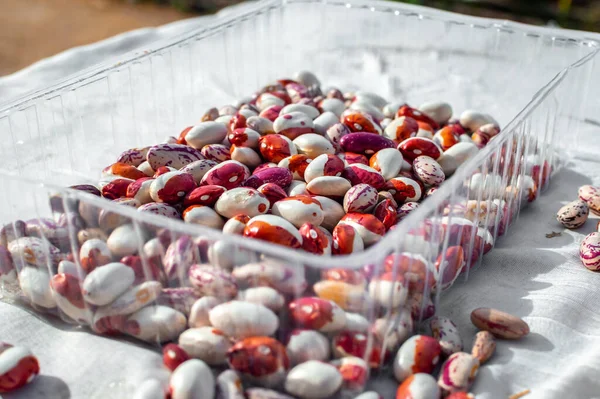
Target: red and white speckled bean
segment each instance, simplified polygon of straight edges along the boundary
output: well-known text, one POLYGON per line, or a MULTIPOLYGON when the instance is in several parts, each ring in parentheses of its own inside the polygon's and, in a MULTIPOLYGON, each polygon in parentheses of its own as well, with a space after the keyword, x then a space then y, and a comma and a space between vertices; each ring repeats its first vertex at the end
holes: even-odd
POLYGON ((186 328, 186 318, 184 314, 170 307, 158 305, 156 306, 145 307, 128 317, 124 325, 124 332, 132 336, 147 342, 164 342, 174 340, 186 328))
POLYGON ((206 159, 215 161, 220 163, 231 159, 231 153, 229 145, 217 144, 207 144, 201 148, 201 153, 206 159))
POLYGON ((328 339, 322 334, 314 330, 300 329, 294 329, 290 334, 286 347, 286 350, 292 366, 311 360, 326 361, 330 355, 330 344, 328 339))
POLYGON ((203 177, 201 181, 201 185, 219 185, 229 189, 240 186, 250 175, 248 168, 239 162, 230 160, 216 165, 207 172, 203 177))
POLYGON ((428 374, 424 373, 418 373, 410 375, 398 388, 395 399, 439 399, 441 394, 440 389, 435 378, 428 374))
POLYGON ((323 210, 324 217, 321 226, 333 232, 333 229, 345 214, 343 207, 338 202, 331 199, 327 197, 317 195, 312 197, 319 202, 323 210))
POLYGON ((518 339, 530 333, 529 327, 525 321, 517 317, 502 311, 496 309, 486 308, 479 308, 471 311, 471 320, 474 325, 482 330, 488 331, 498 337, 506 339, 518 339))
POLYGON ((189 327, 193 328, 194 327, 199 328, 197 327, 212 326, 209 318, 209 313, 211 309, 224 302, 224 300, 213 296, 204 296, 195 301, 192 306, 189 314, 188 321, 189 327))
POLYGON ((333 230, 333 236, 332 253, 339 255, 350 254, 354 252, 361 252, 364 248, 364 243, 361 236, 352 225, 345 224, 338 224, 333 230))
POLYGON ((443 355, 449 356, 450 354, 462 351, 463 346, 461 337, 457 327, 449 318, 442 316, 434 316, 430 321, 430 325, 433 337, 437 339, 440 343, 443 355))
POLYGON ((365 112, 358 110, 348 109, 342 113, 340 120, 343 124, 347 126, 351 132, 366 132, 375 134, 378 136, 382 134, 382 129, 371 115, 365 112))
POLYGON ((259 155, 254 149, 247 147, 243 147, 232 145, 230 150, 231 156, 231 160, 237 161, 245 165, 250 168, 254 168, 261 164, 262 161, 259 155))
POLYGON ((84 272, 88 273, 95 269, 96 267, 104 265, 111 261, 112 255, 105 241, 100 239, 89 239, 81 246, 79 256, 80 264, 84 272))
POLYGON ((200 159, 202 160, 195 161, 188 164, 181 168, 180 171, 191 174, 193 177, 196 184, 198 185, 201 183, 202 179, 206 173, 219 163, 215 161, 206 159, 200 159))
POLYGON ((251 383, 267 387, 271 387, 280 386, 284 379, 289 366, 289 360, 285 350, 285 346, 278 341, 272 338, 264 336, 253 336, 239 341, 228 351, 228 363, 230 368, 239 372, 247 380, 251 383))
POLYGON ((222 229, 224 222, 221 216, 217 213, 211 208, 207 206, 201 205, 191 205, 183 211, 182 217, 185 222, 188 223, 198 224, 217 229, 222 229))
POLYGON ((406 341, 413 332, 414 325, 410 310, 404 307, 392 313, 387 317, 379 318, 375 320, 371 327, 371 331, 386 348, 391 351, 396 351, 400 345, 406 341))
POLYGON ((359 213, 368 213, 373 209, 376 204, 378 196, 377 190, 370 185, 361 183, 350 188, 346 193, 344 197, 343 204, 344 210, 348 213, 356 212, 359 213))
POLYGON ((189 280, 191 284, 196 290, 198 294, 202 295, 214 296, 218 298, 225 298, 229 299, 233 298, 237 295, 238 289, 236 281, 226 270, 207 264, 194 264, 189 268, 188 273, 189 280))
POLYGON ((86 276, 82 284, 82 293, 86 302, 99 306, 106 305, 112 302, 129 288, 135 279, 133 269, 119 262, 114 262, 96 268, 86 276))
POLYGON ((193 190, 196 186, 193 176, 188 173, 177 171, 173 171, 161 175, 155 179, 153 181, 150 186, 150 197, 156 202, 173 204, 178 202, 186 196, 189 192, 193 190))
POLYGON ((401 142, 411 137, 415 137, 419 129, 418 124, 416 120, 410 117, 406 117, 402 116, 394 120, 388 124, 384 131, 384 136, 394 141, 401 142))
POLYGON ((344 169, 344 164, 342 160, 335 155, 327 154, 321 154, 308 163, 304 171, 303 176, 304 180, 308 183, 317 177, 326 176, 341 176, 344 169))
POLYGON ((248 147, 254 149, 258 149, 259 140, 261 136, 260 133, 252 129, 243 127, 236 129, 229 133, 227 137, 230 144, 241 147, 248 147))
POLYGON ((335 366, 342 375, 343 380, 341 390, 341 392, 354 394, 363 390, 367 382, 369 375, 369 365, 361 358, 354 356, 347 356, 339 359, 335 359, 329 362, 331 365, 335 366))
POLYGON ((160 166, 170 166, 179 169, 195 161, 204 159, 201 153, 197 150, 186 145, 174 144, 159 144, 149 148, 147 155, 147 160, 152 169, 156 171, 160 166))
POLYGON ((379 305, 387 308, 396 309, 404 305, 406 302, 408 295, 408 287, 402 274, 395 275, 391 272, 388 272, 376 277, 373 277, 368 286, 368 291, 371 298, 379 305))
POLYGON ((296 366, 290 370, 285 380, 285 388, 287 392, 298 397, 306 399, 323 399, 331 397, 340 387, 342 383, 342 375, 334 366, 314 360, 310 360, 296 366))
POLYGON ((244 214, 237 214, 230 218, 223 226, 222 230, 224 234, 231 234, 242 235, 247 223, 250 219, 250 217, 244 214))
POLYGON ((231 347, 233 343, 223 332, 213 327, 207 327, 191 328, 182 332, 178 340, 178 345, 192 358, 200 359, 210 365, 217 366, 225 364, 227 352, 231 347))
POLYGON ((144 204, 137 208, 138 212, 145 212, 152 213, 158 215, 169 217, 169 218, 180 219, 181 217, 180 213, 173 207, 167 204, 162 203, 150 202, 151 203, 144 204))
POLYGON ((249 178, 244 181, 243 185, 247 187, 257 188, 266 183, 274 183, 284 189, 288 188, 294 178, 290 170, 283 167, 273 166, 271 167, 266 167, 259 170, 255 170, 253 174, 249 178))
POLYGON ((192 127, 184 135, 185 142, 190 146, 199 150, 208 144, 219 144, 227 135, 228 130, 226 125, 222 123, 211 121, 205 121, 207 122, 202 122, 192 127))
POLYGON ((394 362, 394 376, 399 382, 403 382, 411 375, 417 373, 431 373, 440 360, 441 348, 439 343, 436 339, 422 335, 415 335, 403 343, 396 355, 394 362))
POLYGON ((261 137, 259 144, 259 149, 262 156, 265 160, 272 162, 279 162, 286 157, 297 154, 297 149, 293 142, 286 136, 279 134, 271 134, 261 137))
POLYGON ((345 162, 344 163, 345 167, 347 167, 353 164, 362 164, 366 166, 370 165, 369 164, 368 158, 364 155, 351 152, 341 152, 336 155, 345 162))
MULTIPOLYGON (((330 300, 346 311, 353 312, 357 312, 364 311, 369 302, 369 299, 367 294, 362 286, 351 284, 343 281, 323 280, 313 284, 313 289, 319 298, 330 300)), ((346 329, 349 329, 346 324, 346 329)))
POLYGON ((183 203, 186 208, 192 205, 198 205, 213 206, 220 196, 224 194, 227 190, 225 187, 216 185, 205 185, 196 188, 189 192, 185 197, 183 203))
POLYGON ((119 156, 116 161, 122 163, 123 163, 137 167, 145 161, 146 161, 146 157, 149 147, 142 148, 132 148, 123 152, 119 156))
POLYGON ((461 125, 470 131, 474 132, 482 126, 491 123, 497 125, 499 124, 490 116, 486 114, 472 110, 465 110, 460 116, 459 120, 461 125))
POLYGON ((428 116, 440 125, 446 124, 452 116, 452 107, 447 103, 439 101, 432 101, 421 104, 417 109, 422 112, 428 116))
POLYGON ((398 219, 398 215, 396 207, 394 204, 396 203, 394 199, 385 199, 377 204, 373 210, 373 214, 377 219, 381 221, 386 229, 386 231, 396 224, 398 219))
POLYGON ((339 116, 331 112, 324 112, 313 120, 314 126, 314 131, 324 137, 327 131, 327 130, 339 122, 339 116))
MULTIPOLYGON (((391 178, 386 184, 386 189, 400 205, 408 202, 415 202, 420 200, 423 195, 423 188, 422 184, 414 179, 408 177, 404 177, 391 178)), ((411 212, 414 208, 410 209, 400 207, 400 210, 411 212)))
POLYGON ((493 336, 490 332, 486 331, 479 331, 476 335, 471 354, 479 360, 480 364, 485 363, 493 354, 495 350, 496 346, 495 340, 493 336))
POLYGON ((370 166, 359 163, 349 165, 343 170, 342 177, 343 177, 350 181, 353 186, 362 183, 367 184, 373 187, 378 190, 382 189, 385 184, 385 180, 381 174, 376 170, 370 166))
POLYGON ((443 363, 438 380, 438 384, 443 391, 447 393, 450 393, 462 391, 468 391, 474 380, 478 372, 480 364, 478 359, 470 354, 463 352, 458 352, 453 354, 443 363))
POLYGON ((569 203, 559 209, 556 216, 557 220, 565 227, 571 229, 576 229, 580 227, 587 221, 589 210, 587 203, 581 200, 577 200, 569 203))
POLYGON ((434 141, 423 137, 414 137, 403 140, 398 146, 398 150, 402 153, 404 159, 411 162, 416 158, 420 156, 428 156, 436 160, 442 155, 443 151, 434 141))
POLYGON ((340 146, 344 151, 357 153, 361 154, 365 154, 369 156, 385 148, 395 148, 396 146, 393 141, 385 137, 367 132, 355 132, 343 136, 340 140, 340 146))
POLYGON ((293 179, 300 180, 305 180, 305 171, 309 165, 312 161, 307 155, 303 154, 296 154, 285 158, 280 161, 277 166, 281 168, 285 168, 289 170, 292 174, 293 179))
POLYGON ((413 160, 413 169, 415 176, 421 180, 424 184, 429 186, 441 184, 445 179, 445 175, 441 167, 433 158, 425 156, 419 156, 413 160))
POLYGON ((331 255, 331 247, 333 239, 328 236, 329 232, 324 229, 320 229, 319 226, 307 222, 301 225, 299 229, 299 232, 302 237, 302 248, 308 252, 320 255, 331 255))
POLYGON ((341 151, 342 149, 340 142, 343 137, 351 132, 349 128, 345 125, 341 123, 337 123, 327 129, 325 133, 325 137, 331 142, 334 147, 335 151, 341 151))
POLYGON ((369 214, 353 213, 348 213, 340 220, 340 224, 344 224, 352 226, 361 237, 363 240, 365 245, 372 245, 381 239, 385 233, 385 226, 374 216, 369 214))
POLYGON ((296 146, 298 153, 307 155, 309 158, 313 159, 323 154, 335 154, 335 150, 331 142, 324 137, 318 134, 312 133, 307 133, 300 136, 293 140, 293 144, 296 146))
POLYGON ((189 359, 175 369, 170 378, 169 387, 170 397, 173 399, 194 399, 213 398, 215 394, 215 380, 212 372, 208 365, 199 359, 189 359))
POLYGON ((298 295, 304 291, 307 285, 304 268, 298 265, 293 266, 270 260, 266 260, 256 263, 251 263, 235 268, 232 273, 239 285, 252 287, 267 286, 274 288, 284 294, 298 295))
POLYGON ((335 176, 321 176, 313 179, 306 185, 306 189, 310 194, 331 197, 343 197, 347 191, 351 188, 351 184, 346 178, 335 176))
POLYGON ((586 236, 583 240, 580 245, 579 251, 579 255, 580 259, 585 267, 590 270, 595 271, 600 270, 600 232, 592 232, 586 236))
POLYGON ((294 327, 311 329, 326 333, 339 331, 345 326, 346 322, 345 312, 335 302, 317 297, 303 297, 290 302, 289 306, 290 318, 294 327))
POLYGON ((283 307, 285 303, 284 297, 276 290, 270 287, 251 287, 247 289, 239 292, 237 298, 239 300, 262 305, 268 308, 274 312, 279 312, 283 307))
POLYGON ((286 114, 282 114, 274 120, 273 127, 276 133, 284 136, 292 140, 293 140, 301 135, 312 132, 314 128, 313 119, 303 112, 294 111, 286 114))
POLYGON ((31 382, 40 372, 40 367, 37 358, 32 354, 30 350, 24 347, 4 345, 3 349, 0 353, 0 393, 8 393, 16 390, 31 382))
POLYGON ((580 187, 579 187, 578 191, 579 199, 587 203, 592 198, 600 195, 600 188, 590 185, 585 185, 580 187))
POLYGON ((153 201, 153 200, 150 194, 150 188, 154 180, 153 178, 147 177, 137 179, 137 180, 129 184, 127 188, 126 195, 129 198, 136 199, 141 204, 145 204, 153 201))
POLYGON ((403 158, 401 153, 397 149, 387 148, 377 152, 369 159, 369 166, 379 172, 383 177, 386 180, 397 177, 402 167, 403 158))
POLYGON ((90 324, 92 320, 93 316, 91 309, 85 303, 81 291, 81 287, 79 279, 73 275, 60 273, 53 276, 50 282, 50 286, 57 307, 73 320, 82 323, 90 324))
POLYGON ((240 377, 236 371, 232 370, 225 370, 219 374, 216 380, 217 388, 217 397, 220 399, 246 399, 243 388, 242 381, 240 377))
POLYGON ((246 187, 239 187, 224 192, 215 203, 214 208, 219 215, 228 218, 241 214, 251 217, 266 213, 268 210, 270 205, 268 199, 258 191, 252 188, 246 187))
POLYGON ((279 325, 279 321, 276 315, 268 308, 262 305, 248 302, 234 300, 226 303, 220 304, 211 309, 209 313, 209 319, 212 325, 222 331, 228 336, 233 338, 240 339, 258 336, 270 336, 276 331, 279 325))

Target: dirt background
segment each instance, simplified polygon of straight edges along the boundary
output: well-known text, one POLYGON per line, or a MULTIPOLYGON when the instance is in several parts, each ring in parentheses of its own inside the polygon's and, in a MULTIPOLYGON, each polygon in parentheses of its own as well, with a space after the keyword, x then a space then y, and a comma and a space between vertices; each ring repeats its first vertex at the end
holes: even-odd
POLYGON ((75 46, 92 43, 132 29, 155 26, 198 15, 181 11, 169 6, 150 3, 135 3, 119 0, 0 0, 0 76, 14 72, 39 60, 75 46))
MULTIPOLYGON (((0 0, 0 76, 14 72, 34 62, 75 46, 92 43, 132 29, 156 26, 214 11, 216 8, 242 0, 0 0), (182 11, 181 6, 195 11, 182 11)), ((505 19, 511 19, 527 23, 542 25, 550 23, 570 28, 600 32, 600 0, 395 0, 453 11, 466 14, 505 19)))

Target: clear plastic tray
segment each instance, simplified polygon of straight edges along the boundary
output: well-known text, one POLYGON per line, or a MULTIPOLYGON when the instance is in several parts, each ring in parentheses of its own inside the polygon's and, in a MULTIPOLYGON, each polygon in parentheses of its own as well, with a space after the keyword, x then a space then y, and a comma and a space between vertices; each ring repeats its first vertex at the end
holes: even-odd
MULTIPOLYGON (((525 25, 459 15, 395 3, 350 1, 262 1, 221 19, 213 25, 107 63, 0 107, 1 204, 0 223, 9 224, 16 220, 47 219, 60 220, 60 229, 31 230, 62 247, 62 252, 79 253, 77 217, 83 205, 90 212, 119 214, 131 227, 147 280, 152 278, 150 258, 144 255, 144 243, 159 234, 163 240, 173 242, 183 236, 198 238, 195 261, 228 267, 267 260, 290 267, 311 286, 323 270, 338 268, 367 270, 371 276, 386 270, 398 274, 417 269, 419 261, 389 262, 388 255, 406 253, 422 257, 429 265, 444 264, 448 247, 461 246, 465 253, 464 277, 516 218, 522 206, 539 195, 558 166, 573 153, 585 154, 585 146, 576 139, 592 110, 600 110, 598 97, 587 93, 599 84, 598 43, 584 33, 533 27, 525 25), (301 69, 313 71, 326 86, 373 91, 393 101, 404 101, 415 106, 424 101, 438 99, 451 103, 457 115, 465 109, 476 109, 494 116, 502 126, 502 134, 465 164, 432 196, 378 243, 361 253, 340 257, 322 257, 152 215, 143 215, 132 209, 64 187, 83 183, 98 184, 99 172, 126 149, 158 143, 198 120, 206 108, 232 103, 277 78, 288 76, 301 69), (500 212, 484 212, 503 200, 500 212), (477 172, 486 177, 476 185, 472 179, 477 172)), ((451 283, 422 288, 425 299, 413 304, 417 320, 427 314, 451 283)), ((370 304, 361 311, 369 321, 391 314, 386 303, 370 304)), ((184 264, 166 284, 171 288, 187 286, 184 264)), ((56 274, 56 258, 38 261, 38 265, 56 274)), ((189 303, 170 304, 168 295, 157 302, 189 311, 189 303)), ((62 311, 33 304, 37 310, 48 310, 73 323, 62 311)), ((444 275, 433 267, 425 269, 424 279, 444 275)))

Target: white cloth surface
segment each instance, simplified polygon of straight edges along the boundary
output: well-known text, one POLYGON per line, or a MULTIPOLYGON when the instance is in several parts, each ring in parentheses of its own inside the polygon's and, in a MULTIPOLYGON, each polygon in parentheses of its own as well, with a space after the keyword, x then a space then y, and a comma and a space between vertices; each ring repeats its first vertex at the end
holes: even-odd
MULTIPOLYGON (((600 398, 600 315, 596 302, 600 296, 600 274, 590 272, 581 265, 578 256, 578 246, 584 235, 594 230, 597 220, 591 219, 578 231, 565 231, 555 220, 555 213, 561 205, 577 197, 577 188, 584 184, 600 185, 600 164, 597 160, 574 159, 555 176, 550 187, 541 198, 522 211, 520 218, 484 259, 482 265, 470 273, 468 281, 458 283, 442 297, 440 313, 450 317, 458 324, 465 346, 469 351, 476 328, 470 324, 469 315, 474 308, 485 306, 498 308, 520 316, 530 324, 531 334, 521 341, 498 341, 497 353, 480 371, 472 390, 477 398, 503 398, 529 388, 532 393, 526 398, 600 398), (545 238, 552 231, 563 232, 559 237, 545 238)), ((42 373, 35 382, 12 394, 2 394, 3 398, 128 398, 135 385, 149 376, 164 376, 159 352, 133 342, 97 336, 82 330, 73 329, 56 321, 41 319, 25 309, 0 301, 0 340, 30 347, 40 360, 42 373)), ((164 39, 200 26, 214 17, 200 17, 153 29, 144 29, 126 33, 99 43, 73 49, 39 62, 13 75, 0 79, 0 94, 6 99, 40 87, 113 56, 138 48, 158 39, 164 39)), ((380 377, 372 386, 388 398, 394 397, 396 384, 380 377)), ((599 153, 598 128, 591 126, 584 134, 599 153)))

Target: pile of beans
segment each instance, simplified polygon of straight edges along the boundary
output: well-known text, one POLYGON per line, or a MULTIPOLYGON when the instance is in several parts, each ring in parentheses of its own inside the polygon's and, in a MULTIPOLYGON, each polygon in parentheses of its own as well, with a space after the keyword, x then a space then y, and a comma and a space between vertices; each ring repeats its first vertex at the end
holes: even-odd
MULTIPOLYGON (((172 373, 167 384, 157 379, 146 380, 136 388, 133 399, 219 399, 284 399, 293 397, 268 388, 283 386, 286 392, 301 398, 355 397, 362 399, 382 399, 381 395, 373 391, 361 393, 368 378, 370 362, 383 355, 376 349, 367 354, 367 338, 363 332, 346 332, 342 337, 336 336, 330 344, 323 334, 330 328, 320 330, 300 329, 293 330, 289 337, 287 347, 269 336, 253 336, 264 331, 227 331, 228 337, 224 331, 208 326, 188 329, 179 336, 179 344, 171 343, 163 348, 163 366, 172 373), (347 352, 355 351, 351 345, 358 345, 368 361, 347 352), (226 363, 231 367, 215 375, 209 366, 219 367, 226 363), (244 380, 262 386, 244 389, 244 380), (331 350, 337 359, 328 362, 331 350), (363 337, 354 343, 352 335, 363 337)), ((482 331, 476 334, 470 353, 464 352, 461 337, 454 323, 446 317, 434 316, 429 323, 431 335, 413 335, 400 346, 393 360, 393 375, 400 384, 397 389, 396 399, 440 399, 442 394, 451 399, 473 399, 472 395, 467 393, 481 366, 493 355, 496 347, 495 338, 514 340, 529 334, 529 325, 519 318, 495 309, 477 308, 471 314, 471 322, 482 331), (436 369, 441 357, 447 357, 439 369, 438 381, 431 375, 436 369)), ((28 349, 0 342, 0 393, 13 391, 32 381, 40 371, 38 360, 28 349)), ((397 331, 387 330, 391 338, 397 340, 397 331)), ((241 328, 249 327, 242 322, 241 328)))
MULTIPOLYGON (((53 313, 71 323, 87 325, 97 334, 125 334, 147 342, 166 344, 165 363, 173 371, 170 382, 171 398, 213 398, 216 386, 222 398, 239 398, 251 398, 290 398, 272 389, 300 398, 353 397, 363 391, 370 369, 386 369, 392 362, 397 381, 404 384, 417 368, 403 360, 420 352, 421 338, 409 338, 419 322, 435 315, 434 293, 449 288, 458 276, 494 246, 494 230, 501 234, 518 210, 508 204, 516 197, 524 202, 535 200, 539 185, 547 182, 551 167, 534 162, 524 167, 522 154, 501 152, 499 161, 511 175, 512 186, 506 187, 501 176, 479 171, 471 177, 466 191, 486 194, 445 206, 441 221, 424 220, 424 229, 411 231, 410 252, 393 253, 381 263, 354 270, 341 267, 321 270, 237 247, 227 240, 194 237, 143 223, 132 223, 131 219, 82 199, 50 197, 52 217, 13 222, 0 229, 0 280, 17 283, 25 299, 37 310, 53 313), (211 368, 228 369, 214 381, 211 368), (418 242, 429 245, 426 256, 418 242)), ((413 108, 405 104, 391 103, 372 93, 344 94, 336 89, 322 91, 315 75, 303 71, 292 80, 280 80, 236 105, 209 109, 199 122, 159 145, 126 151, 103 170, 99 186, 81 185, 71 187, 147 213, 152 213, 325 256, 352 254, 376 243, 431 194, 447 177, 500 133, 497 123, 486 114, 466 110, 457 121, 449 104, 436 101, 413 108)), ((424 336, 425 344, 439 349, 422 371, 431 373, 440 356, 451 356, 445 361, 473 371, 478 355, 460 354, 463 346, 446 338, 458 336, 451 322, 440 317, 431 320, 433 338, 424 336)), ((446 376, 436 383, 436 394, 468 390, 472 377, 455 382, 446 376)), ((139 398, 164 397, 164 386, 152 381, 140 388, 139 398)), ((490 345, 483 337, 477 346, 482 351, 490 345)))
MULTIPOLYGON (((586 222, 588 218, 590 210, 595 214, 600 216, 600 188, 589 185, 585 185, 580 187, 578 191, 579 199, 571 202, 560 208, 556 216, 557 220, 565 227, 569 229, 577 229, 583 226, 586 222)), ((580 245, 579 252, 580 260, 587 269, 594 271, 600 271, 600 222, 597 223, 596 231, 589 234, 584 238, 580 245)))
MULTIPOLYGON (((480 112, 466 111, 456 120, 451 120, 453 112, 449 104, 441 102, 426 103, 415 109, 405 104, 389 103, 376 94, 364 92, 346 95, 336 89, 330 89, 323 95, 315 75, 303 72, 294 80, 282 80, 261 90, 253 97, 237 105, 208 110, 198 124, 185 128, 179 135, 155 146, 126 150, 115 162, 104 169, 99 187, 83 185, 73 187, 137 209, 210 227, 322 255, 342 255, 360 251, 376 242, 429 195, 459 166, 474 155, 500 132, 494 119, 480 112)), ((119 225, 118 218, 104 217, 97 223, 105 232, 119 225)))

